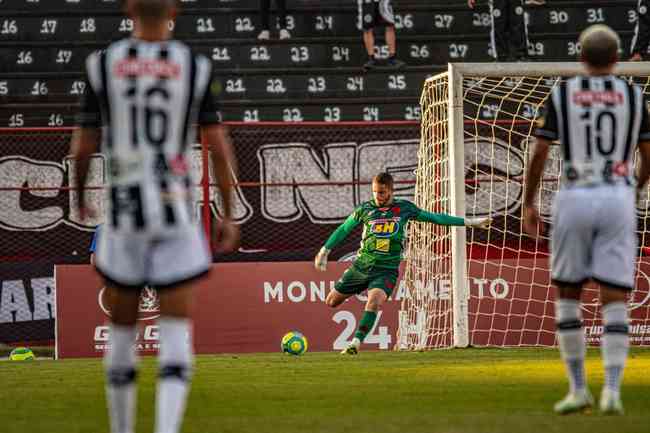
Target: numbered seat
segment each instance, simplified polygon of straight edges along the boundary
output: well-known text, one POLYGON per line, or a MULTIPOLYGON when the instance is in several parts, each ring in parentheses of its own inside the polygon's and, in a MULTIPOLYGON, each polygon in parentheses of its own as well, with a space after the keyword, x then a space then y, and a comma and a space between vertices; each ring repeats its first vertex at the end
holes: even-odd
MULTIPOLYGON (((308 73, 297 75, 267 73, 246 75, 228 75, 220 78, 222 99, 229 101, 243 100, 286 99, 348 98, 353 97, 363 98, 404 96, 416 99, 420 94, 423 81, 432 74, 423 71, 407 72, 394 71, 390 72, 375 71, 367 74, 361 73, 344 73, 314 70, 314 73, 308 73)), ((29 90, 28 84, 24 89, 29 90)))

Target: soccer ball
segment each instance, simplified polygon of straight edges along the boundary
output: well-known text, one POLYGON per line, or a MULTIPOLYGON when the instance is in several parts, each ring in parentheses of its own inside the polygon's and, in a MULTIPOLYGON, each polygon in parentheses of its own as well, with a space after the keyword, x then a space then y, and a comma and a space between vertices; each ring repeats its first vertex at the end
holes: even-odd
POLYGON ((13 361, 21 361, 34 360, 35 356, 31 349, 22 347, 18 347, 11 351, 9 359, 13 361))
POLYGON ((308 347, 308 342, 306 337, 297 331, 291 331, 282 337, 281 348, 282 352, 292 355, 300 355, 306 352, 308 347))

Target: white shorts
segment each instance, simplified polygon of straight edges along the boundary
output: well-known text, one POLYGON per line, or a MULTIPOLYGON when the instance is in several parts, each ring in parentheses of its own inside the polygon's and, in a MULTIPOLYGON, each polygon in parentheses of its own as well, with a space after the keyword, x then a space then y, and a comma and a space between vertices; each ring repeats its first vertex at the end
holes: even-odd
POLYGON ((567 285, 582 284, 588 279, 617 288, 630 290, 634 288, 637 248, 635 194, 634 187, 605 185, 605 186, 565 189, 558 191, 553 207, 551 243, 552 257, 552 279, 556 285, 567 285))
POLYGON ((201 227, 197 225, 189 225, 181 229, 163 234, 155 234, 144 232, 124 232, 114 231, 105 224, 97 241, 96 269, 109 282, 119 286, 139 288, 147 284, 158 289, 177 285, 203 275, 209 270, 211 259, 208 246, 201 227))

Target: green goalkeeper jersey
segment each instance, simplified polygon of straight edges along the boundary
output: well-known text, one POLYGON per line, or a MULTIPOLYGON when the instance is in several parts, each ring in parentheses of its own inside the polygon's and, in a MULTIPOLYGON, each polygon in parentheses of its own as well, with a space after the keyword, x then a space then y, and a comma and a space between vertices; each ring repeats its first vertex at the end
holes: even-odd
POLYGON ((332 234, 325 243, 325 248, 331 250, 341 243, 357 225, 363 224, 363 233, 356 260, 357 265, 390 268, 397 268, 400 263, 406 236, 406 225, 411 220, 433 223, 450 226, 464 226, 464 219, 444 214, 431 213, 419 208, 411 201, 396 199, 389 205, 384 207, 379 207, 372 201, 363 202, 332 234))

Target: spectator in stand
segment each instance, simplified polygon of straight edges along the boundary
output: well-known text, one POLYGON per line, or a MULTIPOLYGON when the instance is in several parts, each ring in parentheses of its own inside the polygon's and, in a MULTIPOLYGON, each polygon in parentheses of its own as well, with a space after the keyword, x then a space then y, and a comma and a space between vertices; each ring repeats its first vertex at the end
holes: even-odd
MULTIPOLYGON (((262 29, 258 36, 258 40, 266 40, 270 39, 270 6, 271 0, 260 0, 261 27, 262 29)), ((287 29, 288 23, 287 24, 286 0, 274 0, 277 6, 281 28, 279 32, 279 39, 284 40, 292 37, 287 29)))
POLYGON ((638 0, 637 11, 637 19, 633 37, 631 42, 630 53, 630 61, 641 61, 647 54, 650 41, 650 18, 648 8, 650 5, 650 0, 638 0))
POLYGON ((101 223, 97 225, 94 233, 92 239, 91 244, 89 248, 90 256, 90 262, 93 266, 95 263, 95 254, 97 247, 97 242, 99 235, 101 227, 101 223))
POLYGON ((363 65, 364 70, 369 70, 380 65, 375 55, 374 27, 378 26, 385 26, 385 37, 389 52, 389 57, 386 65, 391 68, 401 68, 405 64, 396 58, 396 42, 394 18, 391 0, 356 0, 358 8, 358 18, 357 25, 359 29, 363 31, 363 41, 367 52, 368 58, 367 62, 363 65))
MULTIPOLYGON (((508 0, 489 0, 489 4, 491 19, 491 36, 492 54, 496 61, 527 61, 527 27, 524 9, 524 4, 531 5, 539 5, 545 3, 540 1, 508 0)), ((476 0, 467 0, 468 6, 473 9, 476 4, 476 0)))

